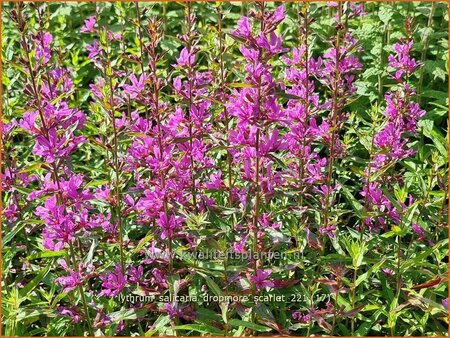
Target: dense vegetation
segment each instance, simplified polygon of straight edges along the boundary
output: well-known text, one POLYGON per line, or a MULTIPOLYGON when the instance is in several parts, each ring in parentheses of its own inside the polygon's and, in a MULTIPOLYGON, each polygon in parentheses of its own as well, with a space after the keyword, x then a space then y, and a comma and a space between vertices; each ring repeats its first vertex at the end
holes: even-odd
POLYGON ((448 169, 448 6, 443 2, 225 3, 214 2, 166 3, 47 3, 19 2, 2 4, 2 328, 4 335, 109 335, 231 335, 332 335, 359 336, 374 335, 417 336, 448 334, 448 209, 447 205, 448 169))

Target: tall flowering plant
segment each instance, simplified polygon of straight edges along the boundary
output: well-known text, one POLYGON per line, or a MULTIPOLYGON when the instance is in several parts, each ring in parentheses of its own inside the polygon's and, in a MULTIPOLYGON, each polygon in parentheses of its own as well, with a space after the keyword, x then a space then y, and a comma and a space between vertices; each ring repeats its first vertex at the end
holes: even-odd
MULTIPOLYGON (((274 161, 271 154, 286 148, 284 140, 280 135, 279 128, 284 112, 280 104, 276 92, 278 86, 271 71, 270 60, 286 51, 282 46, 282 37, 275 33, 277 26, 283 21, 285 8, 281 5, 272 11, 266 10, 264 3, 258 3, 258 11, 252 12, 253 22, 259 24, 259 29, 254 32, 252 26, 252 20, 248 17, 244 17, 239 20, 237 29, 232 31, 232 35, 241 42, 240 50, 246 61, 245 71, 246 75, 244 79, 246 86, 241 89, 236 89, 232 94, 227 108, 231 116, 236 118, 236 127, 230 131, 229 142, 235 147, 231 152, 233 156, 233 164, 241 166, 241 175, 246 185, 240 187, 234 186, 235 200, 240 202, 241 207, 245 215, 249 209, 251 217, 243 217, 242 224, 235 226, 241 237, 240 246, 244 251, 247 240, 251 237, 251 251, 257 253, 268 249, 270 245, 266 236, 266 229, 277 228, 279 224, 270 220, 270 214, 264 211, 264 204, 269 202, 274 195, 277 188, 283 181, 281 175, 275 171, 274 161)), ((253 271, 250 277, 254 290, 259 290, 272 272, 261 267, 262 262, 257 258, 253 258, 253 271)))
MULTIPOLYGON (((378 215, 365 218, 365 225, 372 230, 384 230, 388 223, 401 224, 401 216, 398 210, 381 189, 381 180, 382 176, 375 173, 384 172, 398 161, 406 159, 414 153, 414 149, 407 146, 410 141, 408 136, 416 134, 417 128, 417 122, 425 113, 414 100, 416 90, 409 84, 409 79, 420 64, 410 55, 413 43, 412 39, 404 39, 393 46, 395 54, 389 56, 389 65, 393 71, 392 77, 397 83, 395 89, 387 92, 385 96, 386 103, 385 114, 385 123, 381 130, 376 133, 373 138, 373 158, 367 170, 366 184, 362 193, 367 203, 366 207, 370 210, 376 211, 378 215)), ((395 183, 396 178, 391 176, 388 181, 395 183)), ((387 183, 385 176, 382 183, 387 183)))
MULTIPOLYGON (((441 332, 448 301, 444 279, 447 235, 439 230, 445 220, 446 150, 439 127, 444 109, 434 98, 437 80, 428 85, 429 66, 416 73, 434 47, 425 34, 421 60, 414 56, 419 30, 412 30, 408 19, 404 38, 390 32, 401 15, 389 16, 396 6, 346 2, 273 4, 264 2, 243 5, 199 3, 115 3, 79 4, 75 6, 13 3, 5 25, 3 60, 4 116, 1 123, 2 163, 3 320, 7 335, 35 334, 58 335, 198 335, 317 334, 389 335, 441 332), (375 53, 392 38, 397 39, 390 56, 375 53), (390 75, 387 91, 383 94, 383 74, 376 71, 385 67, 390 75), (83 22, 71 19, 77 12, 89 13, 83 22), (411 311, 426 313, 420 322, 411 311), (379 18, 383 21, 385 32, 377 30, 379 18), (422 95, 423 109, 417 103, 422 95)), ((441 4, 423 5, 416 17, 419 24, 428 8, 428 28, 432 28, 441 4)))
POLYGON ((340 139, 339 135, 349 114, 343 111, 349 99, 356 91, 354 84, 356 77, 355 73, 361 69, 362 65, 356 53, 359 49, 358 42, 353 36, 347 25, 348 20, 356 16, 364 14, 360 7, 345 6, 341 2, 337 3, 330 3, 329 5, 336 8, 335 22, 336 34, 332 39, 332 47, 323 54, 323 67, 320 78, 321 83, 331 92, 324 105, 330 113, 328 117, 324 118, 317 128, 313 127, 321 143, 327 146, 328 152, 326 159, 326 172, 324 182, 317 187, 316 191, 321 197, 320 201, 323 206, 323 217, 320 228, 320 233, 333 236, 337 223, 337 219, 331 219, 330 211, 335 200, 335 196, 340 184, 333 182, 333 167, 335 159, 342 158, 345 154, 345 149, 340 139))
MULTIPOLYGON (((112 61, 114 47, 115 43, 120 42, 123 38, 121 33, 116 33, 99 24, 98 15, 87 18, 80 32, 87 34, 94 34, 99 37, 91 43, 86 45, 86 49, 89 53, 88 57, 97 69, 101 72, 102 76, 96 79, 96 83, 90 84, 93 100, 91 109, 100 110, 108 116, 108 124, 104 123, 104 128, 111 131, 111 137, 102 136, 95 142, 105 150, 105 168, 108 178, 108 185, 98 188, 95 197, 109 206, 109 211, 107 215, 108 232, 118 243, 120 255, 120 263, 122 274, 125 274, 126 264, 124 249, 124 214, 122 197, 123 179, 121 172, 123 165, 123 156, 119 143, 125 123, 125 115, 120 119, 116 116, 127 102, 117 94, 119 86, 119 79, 124 75, 123 71, 113 66, 112 61)), ((133 90, 128 88, 131 95, 135 94, 139 87, 134 86, 133 90)))
POLYGON ((180 105, 175 108, 179 119, 179 132, 174 136, 180 140, 177 145, 180 155, 179 171, 180 177, 185 176, 188 181, 183 189, 189 193, 192 205, 192 210, 203 210, 212 203, 201 192, 203 178, 205 171, 213 167, 213 162, 207 153, 211 146, 206 137, 212 130, 210 109, 211 103, 208 99, 210 95, 208 87, 212 81, 212 75, 211 71, 201 72, 196 65, 199 57, 198 52, 198 34, 195 30, 196 18, 192 10, 192 6, 188 1, 186 5, 185 24, 185 33, 178 37, 183 46, 174 66, 180 74, 173 79, 173 88, 179 100, 180 105))
POLYGON ((287 129, 285 136, 286 146, 288 151, 286 155, 289 159, 286 170, 284 172, 287 193, 292 190, 296 191, 294 208, 301 214, 299 227, 294 228, 293 234, 298 237, 300 233, 300 227, 304 226, 307 222, 304 216, 306 209, 304 205, 304 200, 308 194, 311 194, 314 183, 324 182, 325 177, 323 170, 327 161, 313 150, 313 143, 317 137, 317 127, 316 118, 322 107, 319 101, 320 97, 314 79, 321 74, 323 62, 321 56, 316 59, 311 55, 310 36, 310 25, 314 22, 307 6, 300 9, 299 34, 300 44, 292 49, 292 57, 284 57, 284 62, 287 66, 284 74, 286 95, 290 98, 287 102, 283 123, 287 129))
POLYGON ((38 200, 39 205, 35 209, 35 214, 43 221, 42 244, 45 249, 54 251, 69 250, 68 260, 71 266, 63 259, 59 261, 61 267, 68 272, 68 276, 58 278, 56 281, 68 291, 78 288, 84 308, 83 317, 87 320, 89 331, 93 333, 84 288, 93 267, 80 263, 77 257, 83 252, 83 244, 79 237, 88 236, 95 227, 100 226, 98 215, 90 214, 92 195, 85 186, 83 175, 74 173, 70 166, 70 157, 86 139, 77 133, 84 127, 86 115, 76 108, 70 107, 70 97, 74 90, 70 70, 52 63, 52 47, 53 35, 44 31, 33 33, 27 27, 22 4, 18 4, 11 12, 11 19, 16 23, 21 36, 22 57, 19 61, 25 70, 25 91, 28 98, 27 110, 18 124, 21 129, 33 137, 35 141, 32 152, 41 161, 44 177, 35 177, 38 187, 27 196, 30 201, 38 200))

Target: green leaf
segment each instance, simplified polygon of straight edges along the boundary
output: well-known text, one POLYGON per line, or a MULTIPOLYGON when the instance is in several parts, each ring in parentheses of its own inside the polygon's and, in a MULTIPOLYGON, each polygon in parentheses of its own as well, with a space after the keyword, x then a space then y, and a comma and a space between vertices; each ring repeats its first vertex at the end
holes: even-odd
POLYGON ((3 85, 8 86, 10 83, 10 81, 8 77, 5 73, 4 71, 2 74, 2 81, 3 85))
POLYGON ((229 82, 228 87, 233 88, 252 88, 253 86, 253 85, 245 83, 230 83, 229 82))
POLYGON ((232 319, 230 320, 229 321, 229 325, 234 326, 240 326, 252 329, 253 330, 260 332, 268 332, 272 330, 272 329, 259 324, 253 323, 246 321, 236 319, 232 319))
POLYGON ((110 182, 107 180, 94 180, 92 181, 91 181, 85 186, 90 187, 94 187, 101 186, 110 182))
POLYGON ((18 232, 20 232, 26 225, 26 223, 24 222, 20 222, 10 231, 3 237, 2 244, 4 246, 12 240, 18 232))
POLYGON ((163 328, 167 326, 166 325, 170 323, 170 319, 169 316, 165 315, 160 315, 153 324, 153 328, 147 331, 145 334, 146 337, 151 336, 159 331, 163 328))
POLYGON ((211 325, 206 324, 202 323, 203 324, 190 324, 175 326, 171 328, 174 330, 185 330, 198 332, 202 333, 207 334, 219 335, 220 336, 224 335, 223 331, 220 330, 211 325))
POLYGON ((219 286, 208 276, 205 274, 201 272, 198 272, 205 280, 208 286, 212 291, 215 295, 220 297, 223 296, 223 293, 219 286))
MULTIPOLYGON (((222 319, 220 315, 218 315, 215 311, 208 309, 204 308, 200 308, 196 310, 196 312, 198 315, 198 319, 201 321, 211 321, 209 320, 220 322, 221 318, 222 319)), ((221 303, 220 305, 224 304, 225 303, 221 303)))
POLYGON ((386 258, 383 258, 382 260, 371 267, 364 273, 358 277, 356 281, 355 282, 355 288, 361 284, 364 281, 370 278, 370 275, 378 271, 382 265, 383 265, 386 260, 386 258))
POLYGON ((373 325, 375 323, 382 312, 380 311, 376 311, 369 319, 359 326, 357 330, 355 332, 355 336, 366 336, 368 332, 369 332, 373 325))
POLYGON ((154 236, 153 234, 149 234, 141 240, 134 250, 134 254, 138 253, 143 247, 144 245, 154 238, 154 236))
POLYGON ((448 158, 447 143, 444 136, 438 131, 436 129, 432 120, 423 120, 419 121, 419 126, 421 126, 423 131, 423 134, 432 140, 432 141, 441 155, 442 156, 447 160, 448 158))
POLYGON ((147 314, 149 310, 145 309, 125 309, 109 314, 109 316, 112 322, 117 323, 123 320, 130 320, 134 319, 141 318, 147 314))
POLYGON ((96 248, 98 244, 98 240, 94 238, 92 241, 91 247, 90 248, 84 260, 85 267, 86 266, 88 266, 88 264, 91 264, 93 260, 95 249, 96 248))
POLYGON ((22 289, 19 291, 21 297, 25 297, 29 295, 38 285, 42 280, 48 273, 52 264, 50 263, 45 267, 40 270, 37 276, 22 289))
POLYGON ((41 168, 42 163, 35 163, 33 164, 28 166, 21 170, 20 173, 25 173, 37 170, 37 169, 41 168))
POLYGON ((387 25, 391 19, 393 15, 393 12, 390 7, 383 5, 382 4, 378 12, 378 16, 380 19, 384 24, 385 25, 387 25))
POLYGON ((349 202, 352 208, 360 219, 363 217, 364 206, 359 203, 347 187, 343 183, 338 180, 341 186, 341 188, 344 194, 345 199, 349 202))
POLYGON ((30 255, 25 258, 27 260, 32 260, 41 258, 45 258, 62 257, 66 255, 66 251, 65 250, 61 250, 59 251, 44 251, 34 254, 30 255))
POLYGON ((28 323, 32 323, 29 321, 32 317, 39 318, 39 316, 43 316, 51 318, 56 316, 55 312, 52 309, 39 307, 40 308, 31 308, 27 307, 29 308, 21 308, 16 318, 17 321, 28 321, 28 323))
POLYGON ((60 301, 66 297, 69 292, 63 292, 59 294, 58 294, 52 302, 51 305, 52 308, 54 308, 60 301))
POLYGON ((440 313, 442 314, 446 314, 447 312, 445 308, 442 304, 436 302, 428 298, 422 296, 416 293, 411 293, 413 294, 410 294, 408 302, 413 305, 421 308, 425 307, 426 308, 434 314, 440 313))

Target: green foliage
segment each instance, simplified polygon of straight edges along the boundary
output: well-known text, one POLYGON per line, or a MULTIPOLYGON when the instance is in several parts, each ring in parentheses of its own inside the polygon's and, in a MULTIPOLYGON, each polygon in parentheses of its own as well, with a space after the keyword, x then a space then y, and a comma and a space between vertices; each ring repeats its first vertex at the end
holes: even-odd
MULTIPOLYGON (((364 2, 366 16, 356 23, 349 23, 362 48, 360 56, 365 68, 356 82, 357 96, 346 109, 351 115, 345 126, 345 145, 349 155, 337 164, 340 188, 333 216, 339 230, 337 238, 329 240, 316 250, 305 250, 316 237, 307 238, 304 225, 291 210, 289 193, 277 204, 267 204, 274 218, 284 226, 273 237, 281 243, 278 248, 285 256, 274 263, 273 271, 283 276, 283 285, 270 293, 286 297, 287 302, 247 303, 251 311, 245 311, 243 305, 230 302, 207 303, 201 300, 204 292, 220 297, 234 294, 226 276, 236 277, 245 270, 246 262, 230 259, 203 260, 187 255, 184 242, 173 243, 181 271, 166 277, 169 285, 163 296, 189 294, 201 299, 194 307, 197 317, 191 321, 175 320, 157 310, 163 302, 133 308, 116 298, 98 297, 95 292, 87 292, 87 301, 97 303, 97 309, 90 307, 92 318, 101 310, 108 314, 110 322, 97 328, 94 334, 112 336, 124 321, 127 328, 119 334, 150 336, 177 335, 204 336, 288 334, 299 336, 324 334, 366 336, 400 335, 405 336, 446 335, 448 330, 448 311, 441 303, 449 295, 444 276, 448 270, 447 194, 448 182, 448 7, 446 2, 364 2), (411 79, 411 85, 417 88, 417 99, 426 114, 419 123, 419 134, 411 146, 417 153, 407 160, 392 164, 373 174, 373 179, 389 174, 401 179, 404 184, 384 192, 399 211, 410 195, 417 199, 405 209, 401 225, 393 225, 385 233, 360 235, 361 219, 372 215, 366 211, 359 191, 367 174, 361 169, 368 161, 373 133, 382 129, 385 92, 397 84, 388 77, 388 58, 394 42, 405 36, 404 22, 412 16, 415 58, 424 65, 411 79), (311 308, 324 309, 329 301, 339 307, 339 318, 315 318, 312 325, 293 320, 292 314, 297 311, 306 314, 311 308), (431 242, 420 241, 410 227, 419 223, 431 242), (338 279, 345 291, 339 294, 333 292, 333 281, 338 279), (345 271, 339 276, 334 272, 337 265, 345 271), (439 279, 435 286, 419 285, 439 279)), ((21 206, 20 217, 12 222, 2 223, 2 328, 5 336, 46 336, 84 335, 87 331, 85 325, 57 315, 58 305, 84 305, 77 292, 62 292, 55 282, 60 275, 55 263, 60 258, 70 259, 68 250, 47 251, 42 248, 40 232, 45 225, 33 212, 45 200, 42 196, 21 206)), ((89 87, 100 74, 87 56, 85 45, 93 41, 79 33, 85 19, 97 11, 102 14, 100 24, 123 34, 127 52, 136 56, 140 54, 135 25, 137 21, 134 4, 126 2, 66 2, 42 4, 46 14, 45 29, 52 32, 56 48, 61 53, 60 64, 73 70, 76 91, 65 94, 77 107, 90 115, 83 134, 89 141, 74 153, 71 166, 91 179, 87 187, 98 187, 108 182, 110 159, 97 154, 105 152, 105 145, 96 139, 110 137, 104 117, 109 103, 92 103, 89 87)), ((20 119, 28 108, 24 96, 25 86, 21 78, 28 72, 14 60, 20 49, 20 35, 8 15, 14 3, 2 3, 3 122, 20 119)), ((197 242, 197 250, 204 253, 212 249, 226 253, 230 227, 240 224, 251 211, 225 207, 215 212, 186 214, 186 226, 197 242)), ((182 46, 177 35, 184 33, 180 22, 184 15, 185 3, 169 2, 147 2, 141 4, 141 12, 163 19, 164 33, 161 50, 165 57, 158 69, 162 78, 173 78, 168 66, 174 64, 182 46)), ((253 9, 254 3, 222 3, 224 14, 226 81, 229 90, 249 87, 243 80, 243 60, 236 41, 228 34, 234 28, 238 19, 253 9)), ((193 6, 200 35, 198 66, 218 72, 217 57, 218 49, 216 3, 194 2, 193 6)), ((107 243, 98 236, 93 241, 79 237, 79 245, 89 248, 82 260, 85 264, 96 264, 98 274, 106 271, 119 261, 117 243, 107 243)), ((309 4, 312 16, 316 18, 310 29, 316 33, 309 49, 317 56, 328 49, 333 10, 321 2, 309 4)), ((20 172, 42 177, 47 165, 31 154, 33 138, 19 131, 11 142, 14 147, 13 161, 20 164, 20 172)), ((137 226, 132 215, 124 222, 125 240, 136 244, 125 253, 127 263, 133 262, 156 236, 150 229, 137 226)), ((288 17, 279 29, 285 46, 298 46, 298 11, 304 4, 286 3, 288 17)), ((118 57, 105 74, 111 75, 113 66, 139 67, 131 61, 118 57)), ((29 27, 36 30, 39 21, 32 6, 28 4, 29 27)), ((324 217, 320 210, 309 210, 314 227, 324 217)), ((226 142, 217 140, 218 158, 226 157, 226 142)), ((13 191, 27 197, 32 189, 16 186, 13 191)), ((242 289, 251 288, 247 277, 236 281, 242 289)), ((272 65, 276 75, 282 71, 281 58, 272 65)), ((3 205, 11 199, 12 191, 2 191, 3 205)), ((144 296, 159 291, 139 289, 135 293, 144 296)), ((161 95, 174 102, 168 90, 164 89, 161 95)), ((293 97, 280 93, 280 101, 285 102, 293 97)), ((134 173, 120 172, 120 177, 131 178, 134 173)), ((108 206, 97 200, 96 207, 103 210, 108 206)), ((99 283, 89 286, 98 293, 101 287, 99 283)), ((273 161, 285 166, 275 153, 273 161)), ((225 197, 217 196, 224 206, 225 197)), ((316 202, 319 196, 307 196, 316 202)))

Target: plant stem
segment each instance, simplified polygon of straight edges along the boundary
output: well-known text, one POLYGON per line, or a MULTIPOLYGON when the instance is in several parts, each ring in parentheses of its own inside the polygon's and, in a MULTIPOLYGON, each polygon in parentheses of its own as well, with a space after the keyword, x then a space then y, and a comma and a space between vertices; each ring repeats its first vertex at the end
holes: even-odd
MULTIPOLYGON (((143 39, 141 23, 141 16, 139 6, 139 2, 135 2, 136 13, 138 22, 137 23, 140 52, 140 56, 139 61, 141 69, 141 75, 145 74, 144 68, 144 64, 143 39)), ((148 121, 149 116, 147 104, 145 102, 145 117, 148 121)))
MULTIPOLYGON (((373 151, 374 153, 374 145, 375 133, 373 130, 371 138, 371 144, 369 157, 368 174, 367 172, 365 191, 366 193, 364 197, 364 211, 368 211, 367 210, 369 206, 368 203, 369 201, 368 196, 368 192, 370 185, 371 177, 372 163, 374 156, 373 151)), ((359 268, 354 266, 353 282, 352 286, 351 295, 352 309, 354 309, 356 304, 356 288, 355 283, 356 285, 357 276, 359 268)), ((364 238, 363 234, 365 229, 365 215, 361 220, 360 230, 359 247, 361 248, 364 238)), ((355 327, 355 320, 356 320, 355 316, 352 316, 351 321, 351 335, 353 335, 355 327)))
MULTIPOLYGON (((423 40, 424 45, 421 56, 421 64, 423 65, 425 62, 428 50, 431 30, 433 22, 433 18, 435 13, 436 7, 436 2, 432 2, 430 12, 428 18, 427 27, 425 32, 422 38, 423 40)), ((424 66, 422 66, 420 70, 419 80, 417 94, 418 92, 418 96, 417 100, 420 105, 421 101, 422 91, 424 76, 424 66)))
MULTIPOLYGON (((260 165, 259 148, 260 144, 260 134, 261 132, 258 119, 256 119, 255 123, 256 127, 255 146, 255 175, 254 184, 255 202, 253 210, 253 222, 252 227, 253 243, 252 255, 254 266, 253 264, 254 275, 257 275, 259 261, 258 258, 253 256, 258 254, 258 225, 260 202, 260 185, 259 181, 260 165)), ((260 78, 257 88, 257 96, 258 110, 260 114, 262 106, 261 97, 261 80, 260 78)), ((258 3, 260 2, 256 3, 260 6, 261 12, 261 32, 264 32, 264 22, 265 2, 258 3)), ((253 283, 252 288, 252 293, 254 297, 257 292, 256 283, 253 283)), ((256 315, 254 311, 252 311, 252 322, 256 321, 256 315)), ((262 51, 260 49, 260 55, 262 55, 262 51)))
MULTIPOLYGON (((396 297, 398 303, 398 301, 400 296, 401 288, 401 277, 400 273, 401 267, 401 236, 397 236, 397 256, 396 277, 396 297)), ((394 324, 391 328, 391 335, 394 336, 395 332, 396 322, 394 322, 394 324)))
MULTIPOLYGON (((305 103, 304 101, 305 109, 305 124, 307 120, 309 112, 309 55, 308 44, 309 16, 308 7, 306 7, 304 14, 304 18, 303 22, 304 28, 304 35, 303 39, 299 38, 299 39, 305 46, 305 52, 304 57, 306 77, 306 82, 305 103)), ((300 149, 301 151, 299 158, 299 207, 303 206, 303 191, 304 169, 304 153, 305 143, 306 139, 303 136, 300 149)), ((309 6, 308 4, 304 4, 304 6, 309 6)), ((299 11, 300 14, 300 8, 299 11)), ((300 27, 300 21, 299 24, 300 27)))
POLYGON ((226 100, 225 93, 226 83, 225 79, 224 56, 224 36, 222 28, 223 15, 221 6, 223 5, 220 2, 217 8, 218 16, 218 23, 219 43, 220 59, 219 57, 220 67, 221 103, 223 108, 225 119, 225 132, 227 155, 227 171, 229 196, 228 200, 230 208, 233 204, 233 200, 232 193, 233 189, 232 174, 232 156, 230 152, 230 145, 228 137, 229 131, 229 124, 230 120, 227 108, 225 104, 226 100))
POLYGON ((163 8, 163 32, 166 33, 167 31, 167 9, 169 2, 164 1, 162 4, 163 8))
MULTIPOLYGON (((388 37, 389 33, 388 29, 389 27, 389 22, 384 23, 384 29, 383 29, 381 45, 380 54, 380 67, 384 66, 386 62, 386 57, 384 48, 388 41, 388 37)), ((378 77, 378 99, 379 105, 383 98, 383 88, 384 84, 383 81, 384 79, 383 74, 379 74, 378 77)))
MULTIPOLYGON (((147 50, 149 57, 149 65, 151 81, 153 85, 153 96, 152 100, 154 105, 155 110, 154 114, 157 124, 157 141, 160 155, 162 160, 164 156, 164 148, 162 136, 162 128, 161 130, 162 118, 160 108, 160 103, 159 96, 161 89, 160 85, 162 80, 158 77, 157 70, 157 64, 158 58, 157 49, 158 39, 160 32, 160 27, 157 21, 151 21, 150 25, 152 28, 151 34, 153 34, 153 39, 150 40, 150 44, 147 50)), ((161 182, 161 187, 164 192, 163 203, 165 215, 169 215, 169 209, 166 188, 166 173, 160 169, 159 171, 159 175, 161 182)), ((173 249, 172 236, 168 236, 167 241, 167 247, 169 251, 169 271, 172 271, 173 267, 173 249)))
POLYGON ((338 304, 338 300, 340 285, 340 278, 337 278, 337 283, 335 292, 334 296, 335 300, 335 304, 333 314, 332 330, 331 331, 330 336, 333 336, 336 324, 337 318, 338 304))
MULTIPOLYGON (((193 84, 192 79, 192 64, 188 68, 189 96, 188 114, 189 122, 188 120, 189 126, 188 125, 189 133, 189 151, 191 170, 192 191, 193 205, 195 210, 198 211, 198 208, 196 198, 196 185, 194 172, 195 170, 195 164, 194 159, 192 154, 193 146, 193 130, 191 117, 192 105, 193 105, 192 88, 193 84)), ((187 43, 187 49, 190 54, 192 47, 192 38, 191 33, 192 33, 191 10, 192 10, 190 1, 186 3, 187 8, 187 34, 189 35, 187 43)))
MULTIPOLYGON (((119 228, 118 234, 119 236, 120 258, 122 272, 125 276, 125 261, 123 247, 123 230, 121 210, 121 202, 119 182, 119 178, 120 172, 118 154, 118 134, 115 122, 115 114, 114 93, 114 89, 112 79, 112 75, 107 75, 109 80, 110 98, 110 114, 113 131, 113 152, 112 150, 114 168, 115 174, 115 178, 114 185, 116 198, 115 209, 116 216, 119 228)), ((112 73, 111 62, 110 64, 109 55, 108 56, 108 67, 112 73)))
MULTIPOLYGON (((255 148, 256 152, 255 173, 255 182, 254 180, 255 188, 255 203, 254 208, 253 231, 253 251, 255 254, 258 250, 258 229, 259 207, 260 202, 259 183, 260 161, 258 154, 259 150, 260 133, 260 129, 258 127, 256 134, 256 143, 255 148)), ((254 266, 254 271, 256 275, 258 265, 258 261, 259 260, 255 259, 254 266)))
MULTIPOLYGON (((91 321, 87 305, 86 297, 82 285, 78 285, 78 289, 82 300, 84 311, 86 315, 89 333, 92 336, 94 336, 93 327, 92 329, 91 321)), ((76 260, 73 246, 71 242, 69 242, 69 251, 72 262, 73 270, 77 272, 79 271, 79 267, 76 260)))
MULTIPOLYGON (((335 145, 335 140, 337 125, 337 118, 339 114, 338 97, 338 87, 340 78, 339 65, 339 61, 340 53, 339 49, 340 41, 340 27, 342 7, 342 3, 340 1, 337 8, 338 14, 338 19, 336 39, 335 48, 335 61, 333 93, 332 106, 332 113, 330 126, 331 130, 331 141, 329 157, 328 162, 328 171, 326 179, 326 193, 324 209, 324 228, 328 227, 328 220, 330 204, 330 193, 333 168, 335 145)), ((325 251, 325 240, 324 242, 323 250, 325 251)), ((323 236, 324 240, 327 237, 323 236)))
MULTIPOLYGON (((43 131, 47 138, 49 137, 49 133, 43 109, 43 105, 41 103, 40 91, 37 90, 37 83, 34 75, 34 71, 31 64, 30 57, 30 52, 27 41, 25 37, 25 31, 21 31, 21 35, 22 43, 25 53, 26 57, 24 59, 29 71, 34 97, 36 99, 36 103, 39 115, 41 120, 43 131)), ((85 296, 83 287, 80 284, 78 287, 83 304, 85 314, 88 321, 87 324, 90 335, 94 335, 88 310, 85 296)), ((61 196, 61 189, 59 177, 58 172, 58 168, 55 162, 51 163, 52 175, 57 185, 58 189, 57 199, 59 204, 63 203, 61 196)), ((76 262, 72 244, 69 240, 69 245, 71 257, 74 264, 74 271, 78 271, 78 267, 76 266, 76 262)), ((18 7, 18 12, 19 22, 23 21, 21 14, 20 8, 18 7)))
MULTIPOLYGON (((232 156, 230 152, 230 145, 228 137, 229 133, 229 116, 227 108, 225 104, 226 99, 225 94, 226 83, 225 79, 224 56, 225 51, 224 46, 224 36, 222 28, 223 15, 222 8, 222 3, 220 2, 217 7, 218 30, 219 40, 219 53, 220 73, 221 103, 225 117, 225 132, 227 155, 227 162, 228 194, 228 203, 231 208, 233 204, 233 198, 232 193, 233 189, 232 184, 232 156)), ((224 274, 225 290, 225 294, 228 295, 228 247, 225 253, 226 253, 224 261, 224 274)), ((225 336, 228 336, 229 326, 227 322, 225 324, 225 336)), ((225 316, 228 322, 228 317, 229 313, 227 307, 225 316)))

